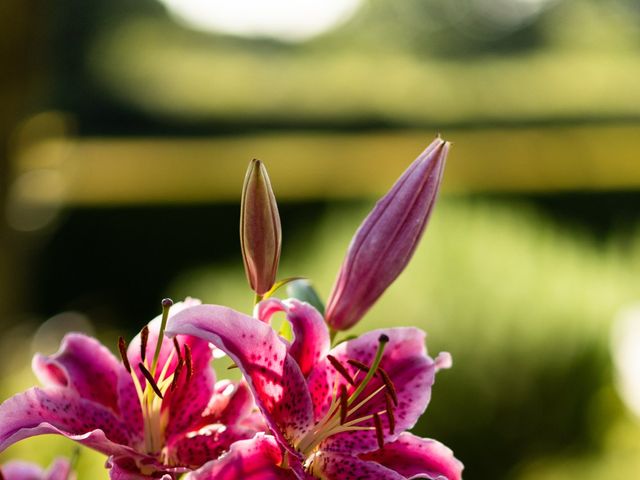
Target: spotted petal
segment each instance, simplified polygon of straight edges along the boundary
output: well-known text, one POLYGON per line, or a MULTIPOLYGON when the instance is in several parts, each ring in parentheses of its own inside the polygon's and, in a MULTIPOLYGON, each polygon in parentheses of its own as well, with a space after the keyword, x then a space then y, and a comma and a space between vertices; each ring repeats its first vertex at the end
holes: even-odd
POLYGON ((311 399, 303 375, 294 359, 287 352, 287 347, 270 326, 259 320, 225 307, 213 305, 201 305, 184 310, 170 319, 167 329, 169 335, 181 334, 194 336, 207 340, 228 354, 243 373, 268 424, 283 445, 290 445, 288 439, 299 438, 307 432, 313 422, 311 399))
MULTIPOLYGON (((364 374, 349 364, 348 360, 355 360, 367 365, 371 365, 379 345, 379 338, 383 333, 389 337, 380 365, 388 375, 394 385, 398 400, 398 404, 394 409, 395 428, 392 434, 387 413, 380 415, 385 442, 392 441, 403 431, 412 427, 427 407, 435 374, 435 363, 426 353, 424 332, 415 328, 403 327, 368 332, 356 339, 339 344, 330 352, 350 373, 357 381, 363 379, 364 374)), ((308 381, 313 400, 316 418, 320 418, 327 412, 333 392, 344 384, 349 392, 353 391, 344 378, 338 374, 329 361, 323 360, 313 370, 308 381)), ((364 430, 334 435, 323 442, 322 449, 332 451, 358 453, 378 449, 376 432, 372 430, 364 430)), ((377 374, 358 398, 365 399, 379 389, 377 393, 353 414, 347 417, 347 421, 387 410, 384 385, 380 376, 377 374)), ((359 423, 359 426, 373 426, 373 419, 359 423)))
POLYGON ((208 463, 199 469, 186 475, 185 480, 235 480, 239 479, 248 480, 295 480, 296 476, 291 471, 278 467, 282 462, 282 456, 279 446, 273 437, 259 434, 252 439, 241 441, 234 444, 228 454, 219 459, 208 463))
POLYGON ((50 356, 35 354, 32 364, 33 369, 42 384, 49 386, 67 387, 77 393, 79 397, 99 403, 127 421, 130 426, 130 430, 138 432, 138 437, 142 438, 142 424, 139 405, 134 387, 129 375, 119 360, 97 340, 82 334, 72 333, 65 336, 58 352, 50 356))
POLYGON ((409 433, 403 433, 393 442, 387 444, 380 450, 361 455, 361 459, 379 463, 395 471, 408 478, 422 478, 454 480, 461 480, 463 467, 462 463, 456 459, 449 448, 434 440, 421 438, 409 433))
POLYGON ((179 438, 174 437, 171 441, 167 443, 167 449, 172 457, 174 459, 181 464, 196 468, 228 451, 232 444, 240 440, 245 440, 253 437, 257 432, 252 429, 248 429, 235 425, 211 424, 196 431, 190 432, 179 438))
POLYGON ((314 461, 312 466, 314 475, 318 478, 322 478, 328 480, 406 480, 406 478, 398 473, 377 463, 362 460, 348 454, 344 454, 333 452, 321 452, 314 461))
POLYGON ((147 475, 141 473, 136 463, 129 458, 125 458, 119 459, 109 458, 106 463, 106 467, 109 471, 109 478, 112 480, 173 480, 172 476, 166 473, 155 474, 151 473, 147 475))
POLYGON ((115 454, 139 456, 130 446, 132 441, 130 430, 111 410, 97 403, 81 398, 72 390, 65 388, 50 388, 45 390, 38 388, 33 388, 23 393, 13 396, 0 405, 0 452, 19 440, 37 435, 50 433, 63 435, 80 443, 106 454, 115 454))
POLYGON ((256 310, 258 318, 268 323, 273 315, 278 312, 284 312, 293 329, 294 339, 288 353, 297 361, 304 376, 308 375, 315 364, 326 355, 330 347, 330 339, 328 330, 321 314, 313 307, 307 303, 292 299, 284 301, 275 298, 271 298, 258 304, 256 310))

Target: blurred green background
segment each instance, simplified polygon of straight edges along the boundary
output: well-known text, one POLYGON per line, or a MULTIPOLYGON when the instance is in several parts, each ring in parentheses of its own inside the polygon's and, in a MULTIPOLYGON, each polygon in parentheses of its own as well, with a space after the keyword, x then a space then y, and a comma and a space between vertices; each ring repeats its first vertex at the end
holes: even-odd
MULTIPOLYGON (((53 353, 66 329, 90 332, 114 347, 118 335, 132 336, 158 311, 160 298, 192 296, 250 311, 253 298, 245 284, 238 238, 239 199, 245 167, 253 156, 266 161, 278 200, 285 233, 281 276, 307 275, 326 299, 352 233, 371 206, 438 131, 453 143, 439 204, 413 263, 356 329, 417 324, 428 331, 430 352, 451 351, 455 368, 439 373, 431 405, 415 431, 446 442, 465 464, 467 479, 551 480, 637 477, 640 473, 640 424, 617 394, 618 375, 611 362, 610 330, 620 310, 638 301, 640 262, 640 8, 636 0, 359 0, 340 1, 122 0, 4 0, 0 6, 0 305, 0 401, 35 383, 29 361, 34 352, 53 353)), ((0 455, 0 462, 23 457, 45 465, 56 455, 71 455, 73 444, 63 439, 44 437, 20 443, 0 455)), ((78 466, 80 478, 106 478, 101 456, 83 449, 78 466)))

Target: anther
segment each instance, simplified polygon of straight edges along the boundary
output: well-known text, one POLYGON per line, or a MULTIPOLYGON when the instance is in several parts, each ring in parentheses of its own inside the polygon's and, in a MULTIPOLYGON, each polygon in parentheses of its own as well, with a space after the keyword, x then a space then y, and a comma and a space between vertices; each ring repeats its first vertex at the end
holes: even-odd
POLYGON ((386 409, 389 426, 389 433, 393 436, 395 429, 395 419, 391 395, 385 390, 385 395, 386 409))
POLYGON ((342 425, 345 423, 348 412, 348 397, 345 385, 341 385, 340 390, 340 424, 342 425))
POLYGON ((384 437, 383 433, 381 420, 378 414, 374 412, 373 417, 376 433, 376 434, 377 441, 379 448, 383 448, 384 444, 384 437))
POLYGON ((350 359, 346 362, 357 369, 366 373, 368 373, 370 369, 367 365, 357 360, 350 359))
POLYGON ((147 369, 141 361, 138 365, 141 371, 141 372, 148 382, 151 387, 158 396, 162 399, 163 399, 163 397, 162 393, 158 387, 152 375, 147 369))
POLYGON ((187 369, 187 373, 186 380, 188 383, 193 374, 193 367, 191 350, 188 344, 184 344, 184 352, 185 362, 187 369))
POLYGON ((180 346, 178 342, 176 337, 174 337, 173 340, 173 344, 179 361, 183 360, 182 357, 180 346))
POLYGON ((177 386, 184 362, 183 362, 182 358, 180 358, 174 371, 173 375, 173 379, 170 388, 171 391, 174 391, 177 386))
POLYGON ((381 334, 378 339, 379 343, 388 343, 390 339, 389 338, 386 334, 381 334))
POLYGON ((386 371, 380 367, 378 367, 377 372, 380 376, 381 379, 385 386, 387 391, 391 397, 395 406, 399 405, 398 404, 398 399, 396 390, 394 385, 386 371))
POLYGON ((118 347, 122 360, 124 366, 128 373, 131 373, 131 368, 127 355, 127 347, 126 342, 122 336, 120 336, 118 340, 118 347))
POLYGON ((354 380, 351 377, 348 372, 345 368, 335 357, 331 355, 327 355, 327 358, 336 371, 345 378, 350 385, 354 386, 355 384, 354 380))
POLYGON ((148 340, 149 334, 149 330, 148 326, 145 325, 141 331, 141 358, 142 362, 144 362, 146 358, 146 351, 148 340))

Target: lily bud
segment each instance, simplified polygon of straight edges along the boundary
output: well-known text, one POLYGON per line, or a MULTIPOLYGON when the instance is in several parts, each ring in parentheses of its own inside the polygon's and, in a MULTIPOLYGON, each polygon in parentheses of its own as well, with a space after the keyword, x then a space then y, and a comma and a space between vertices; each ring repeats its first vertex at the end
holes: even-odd
POLYGON ((241 206, 240 229, 240 240, 246 275, 251 288, 259 295, 263 295, 268 292, 275 282, 281 249, 281 225, 275 198, 265 166, 260 160, 253 159, 249 165, 244 182, 241 206))
POLYGON ((352 240, 327 303, 326 321, 333 330, 345 330, 355 325, 404 269, 412 256, 424 231, 438 193, 449 147, 449 143, 437 137, 410 166, 396 182, 388 193, 378 201, 375 207, 360 226, 352 240))

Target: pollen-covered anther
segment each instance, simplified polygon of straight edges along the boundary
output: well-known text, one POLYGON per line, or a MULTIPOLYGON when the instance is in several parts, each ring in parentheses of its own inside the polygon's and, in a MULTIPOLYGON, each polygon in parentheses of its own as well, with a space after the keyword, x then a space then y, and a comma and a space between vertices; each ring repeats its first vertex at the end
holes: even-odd
POLYGON ((365 373, 368 373, 370 369, 367 365, 357 360, 352 359, 348 359, 350 360, 347 360, 347 363, 357 369, 365 373))
POLYGON ((389 432, 392 436, 395 431, 395 423, 394 408, 392 403, 393 401, 388 391, 385 391, 385 396, 386 410, 389 426, 389 432))
POLYGON ((142 329, 140 335, 141 340, 140 341, 140 345, 141 351, 140 353, 142 362, 145 362, 146 358, 146 352, 149 335, 149 330, 148 326, 145 325, 142 329))
POLYGON ((179 361, 182 360, 183 360, 181 352, 180 346, 176 337, 173 338, 173 343, 176 354, 179 361))
POLYGON ((373 417, 376 434, 376 437, 379 449, 384 447, 384 436, 382 428, 382 423, 380 418, 378 414, 374 412, 373 417))
POLYGON ((184 360, 180 357, 178 360, 178 362, 174 371, 173 376, 172 382, 170 387, 170 391, 174 391, 177 386, 182 369, 184 364, 184 360))
POLYGON ((331 355, 327 355, 326 357, 334 368, 350 385, 354 386, 355 384, 353 379, 346 369, 335 357, 331 355))
POLYGON ((382 367, 378 367, 377 372, 385 386, 388 393, 391 397, 395 406, 399 405, 398 404, 398 399, 396 390, 394 385, 391 379, 387 373, 382 367))
POLYGON ((348 396, 345 385, 341 385, 340 390, 340 394, 339 398, 340 404, 340 425, 344 425, 345 422, 348 415, 348 396))
POLYGON ((146 379, 149 384, 159 398, 163 399, 162 393, 152 375, 147 369, 141 361, 138 365, 141 372, 146 379))
POLYGON ((187 374, 186 375, 186 381, 189 382, 193 374, 193 368, 192 355, 191 350, 188 344, 184 344, 184 356, 187 374))
POLYGON ((120 336, 118 340, 118 349, 122 359, 123 364, 126 370, 130 375, 131 372, 131 368, 130 363, 128 359, 127 352, 127 347, 125 339, 121 336, 120 336))

